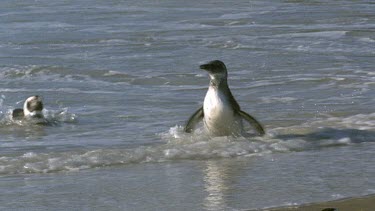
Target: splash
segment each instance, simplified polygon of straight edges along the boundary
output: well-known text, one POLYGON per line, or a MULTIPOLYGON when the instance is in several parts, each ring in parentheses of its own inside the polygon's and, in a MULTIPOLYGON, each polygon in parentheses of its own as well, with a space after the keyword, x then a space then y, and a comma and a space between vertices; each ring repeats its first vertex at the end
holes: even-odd
MULTIPOLYGON (((42 153, 28 152, 21 154, 4 156, 0 157, 0 174, 46 173, 64 171, 77 171, 85 169, 119 165, 125 165, 135 163, 151 163, 168 162, 178 160, 210 160, 241 157, 245 157, 262 156, 273 153, 286 153, 313 150, 320 150, 329 147, 339 147, 363 143, 375 142, 375 113, 366 115, 362 114, 342 118, 334 117, 308 122, 302 125, 297 125, 289 127, 277 128, 273 128, 269 129, 267 135, 263 137, 219 137, 211 138, 199 129, 193 134, 184 133, 182 126, 174 126, 165 132, 158 135, 164 143, 158 145, 140 146, 132 148, 98 149, 84 149, 61 152, 46 152, 42 153)), ((57 112, 47 111, 47 117, 61 121, 75 121, 75 115, 70 114, 66 111, 62 112, 57 112)))
MULTIPOLYGON (((61 123, 76 123, 78 120, 77 115, 68 111, 68 108, 63 108, 60 110, 53 110, 43 109, 43 113, 44 119, 42 122, 40 121, 37 122, 39 125, 45 125, 50 126, 57 125, 61 123)), ((31 120, 26 119, 16 120, 12 118, 12 114, 13 108, 9 108, 5 113, 1 112, 2 115, 0 121, 0 126, 10 126, 15 125, 28 127, 26 126, 33 126, 36 122, 34 122, 31 118, 31 120)))

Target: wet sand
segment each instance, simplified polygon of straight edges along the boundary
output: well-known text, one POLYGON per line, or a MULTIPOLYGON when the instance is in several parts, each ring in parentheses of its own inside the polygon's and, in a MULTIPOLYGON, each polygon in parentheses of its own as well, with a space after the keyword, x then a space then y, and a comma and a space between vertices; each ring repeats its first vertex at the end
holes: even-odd
POLYGON ((375 209, 375 194, 371 195, 357 198, 349 198, 333 201, 328 202, 316 203, 309 204, 297 206, 291 206, 275 208, 264 209, 263 211, 318 211, 374 211, 375 209))

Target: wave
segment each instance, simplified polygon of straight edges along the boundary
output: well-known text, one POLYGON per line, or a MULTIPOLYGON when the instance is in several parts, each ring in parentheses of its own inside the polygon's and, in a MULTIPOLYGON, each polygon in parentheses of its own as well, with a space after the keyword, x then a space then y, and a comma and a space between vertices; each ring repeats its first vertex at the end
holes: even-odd
POLYGON ((39 153, 31 152, 15 155, 4 156, 0 157, 0 174, 46 173, 64 171, 76 171, 93 168, 138 163, 146 163, 167 162, 177 160, 200 160, 244 157, 261 156, 272 153, 280 153, 297 152, 311 150, 318 150, 330 147, 346 146, 363 143, 371 143, 375 142, 375 113, 370 114, 360 114, 344 118, 332 117, 305 123, 305 124, 288 127, 283 127, 270 129, 265 137, 222 137, 210 138, 200 129, 193 135, 184 133, 181 126, 172 127, 166 132, 159 134, 160 138, 165 143, 157 145, 141 146, 132 148, 85 149, 61 152, 51 152, 39 153))
POLYGON ((135 75, 124 72, 111 70, 80 70, 68 69, 63 67, 53 66, 47 66, 29 65, 26 66, 0 67, 0 79, 9 82, 13 82, 19 80, 26 80, 36 82, 48 82, 55 81, 53 82, 76 83, 81 83, 82 81, 95 84, 100 83, 104 85, 123 84, 129 84, 138 85, 142 84, 147 85, 163 85, 169 82, 164 76, 173 76, 170 74, 151 75, 147 72, 146 75, 135 75))

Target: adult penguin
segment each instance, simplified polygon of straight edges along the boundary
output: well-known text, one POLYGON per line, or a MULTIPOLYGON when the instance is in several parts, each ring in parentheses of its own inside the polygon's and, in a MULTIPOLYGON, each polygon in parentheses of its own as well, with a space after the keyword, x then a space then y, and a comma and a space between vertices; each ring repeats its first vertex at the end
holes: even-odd
POLYGON ((260 123, 253 117, 240 109, 240 106, 234 98, 228 86, 227 79, 227 69, 224 63, 218 60, 214 60, 206 64, 201 65, 200 68, 208 72, 210 79, 210 84, 203 103, 203 106, 198 109, 189 119, 185 127, 184 131, 188 133, 192 132, 196 124, 203 119, 204 125, 208 132, 212 136, 218 136, 241 135, 243 132, 243 124, 242 120, 249 122, 251 126, 253 126, 258 135, 263 136, 265 131, 260 123))

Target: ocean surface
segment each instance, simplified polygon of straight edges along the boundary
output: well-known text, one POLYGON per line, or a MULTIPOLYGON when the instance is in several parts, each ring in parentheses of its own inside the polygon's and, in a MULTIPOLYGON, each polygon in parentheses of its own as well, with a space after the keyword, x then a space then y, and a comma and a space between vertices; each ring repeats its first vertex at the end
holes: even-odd
POLYGON ((241 1, 96 1, 2 0, 0 7, 0 210, 249 210, 375 194, 375 3, 368 0, 353 1, 267 0, 241 1), (224 61, 229 71, 229 86, 242 109, 254 116, 265 126, 267 133, 265 137, 207 137, 199 127, 195 134, 185 134, 182 129, 187 119, 202 104, 209 82, 207 73, 199 69, 199 65, 217 59, 224 61), (33 94, 42 96, 49 125, 34 125, 24 121, 13 121, 10 117, 12 109, 22 107, 25 99, 33 94))

